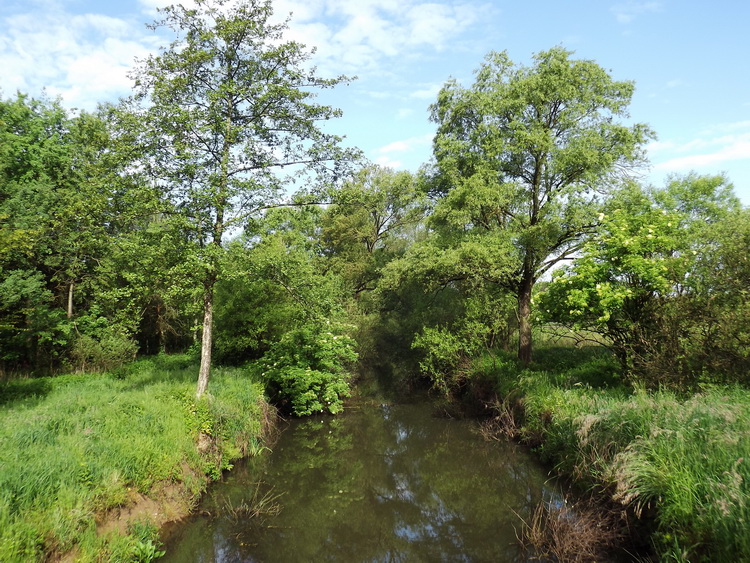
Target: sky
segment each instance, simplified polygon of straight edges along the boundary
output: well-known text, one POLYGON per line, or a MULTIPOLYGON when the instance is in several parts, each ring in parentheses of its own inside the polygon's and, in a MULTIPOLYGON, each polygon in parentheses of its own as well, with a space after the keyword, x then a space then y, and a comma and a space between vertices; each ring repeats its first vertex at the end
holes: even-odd
MULTIPOLYGON (((273 4, 276 17, 291 15, 287 36, 317 50, 312 58, 324 78, 345 74, 358 78, 321 96, 318 101, 341 108, 344 115, 327 130, 346 136, 346 144, 360 148, 371 161, 397 169, 415 170, 429 161, 435 126, 429 119, 429 107, 446 81, 453 78, 467 88, 473 83, 473 74, 489 51, 506 51, 514 62, 530 66, 533 54, 559 45, 575 52, 574 58, 595 60, 617 80, 634 80, 636 90, 631 103, 629 121, 649 124, 658 137, 647 146, 650 166, 642 171, 643 181, 661 187, 670 175, 725 173, 745 206, 750 205, 750 32, 750 3, 745 0, 565 0, 346 0, 275 0, 273 4)), ((132 92, 128 74, 135 60, 156 52, 169 41, 145 27, 170 0, 0 0, 0 96, 6 100, 18 91, 37 97, 44 91, 70 108, 94 110, 99 102, 114 102, 132 92)))

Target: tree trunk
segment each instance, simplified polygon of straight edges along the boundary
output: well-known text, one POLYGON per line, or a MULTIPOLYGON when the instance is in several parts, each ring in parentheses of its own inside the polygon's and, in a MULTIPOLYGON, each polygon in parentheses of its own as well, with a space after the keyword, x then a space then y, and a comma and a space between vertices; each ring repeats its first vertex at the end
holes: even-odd
POLYGON ((200 398, 205 392, 207 388, 209 379, 211 363, 212 341, 213 305, 213 282, 206 284, 204 299, 204 316, 202 334, 201 357, 200 368, 196 394, 196 398, 200 398))
POLYGON ((519 339, 518 354, 518 358, 524 365, 528 365, 532 360, 531 302, 532 291, 534 283, 533 275, 525 272, 519 286, 518 304, 519 339))
POLYGON ((73 317, 73 306, 74 286, 74 282, 70 282, 68 290, 67 309, 67 318, 70 319, 73 317))
POLYGON ((166 321, 164 317, 165 313, 161 303, 157 303, 156 307, 157 323, 157 331, 158 345, 159 353, 166 354, 166 336, 165 331, 166 321))

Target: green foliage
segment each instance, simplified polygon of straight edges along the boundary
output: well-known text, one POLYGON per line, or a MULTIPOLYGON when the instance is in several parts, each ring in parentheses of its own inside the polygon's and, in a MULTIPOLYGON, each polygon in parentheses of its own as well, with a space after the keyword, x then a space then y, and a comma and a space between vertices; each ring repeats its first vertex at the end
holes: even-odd
POLYGON ((740 209, 724 178, 689 176, 683 179, 673 179, 665 189, 647 193, 635 185, 618 193, 599 216, 600 229, 584 246, 582 254, 571 266, 557 271, 538 299, 541 320, 554 321, 573 328, 598 332, 608 340, 632 378, 649 386, 670 385, 684 388, 702 381, 745 380, 750 348, 745 327, 748 320, 745 296, 750 275, 745 253, 750 226, 747 212, 740 209))
POLYGON ((131 163, 140 157, 133 145, 128 112, 103 107, 97 114, 82 113, 70 118, 57 101, 31 99, 19 94, 14 100, 0 101, 0 191, 0 360, 4 369, 43 373, 55 372, 70 359, 78 367, 94 359, 81 357, 90 346, 101 348, 93 355, 110 354, 112 334, 121 335, 123 344, 137 332, 151 289, 164 287, 159 274, 174 261, 164 258, 169 252, 175 261, 180 257, 173 246, 140 244, 137 252, 130 252, 160 205, 153 190, 144 188, 131 163), (158 246, 164 250, 158 265, 144 264, 158 246), (91 317, 103 322, 88 322, 91 317))
POLYGON ((343 326, 327 323, 309 323, 288 332, 273 346, 260 363, 263 377, 267 380, 273 396, 284 403, 288 403, 289 410, 296 416, 303 416, 319 412, 338 413, 343 409, 343 399, 349 395, 348 370, 357 359, 354 340, 344 333, 343 326))
POLYGON ((126 363, 134 360, 137 352, 137 344, 130 338, 111 326, 106 326, 93 337, 86 334, 78 334, 72 344, 70 354, 70 363, 73 371, 84 372, 112 371, 126 363))
POLYGON ((160 549, 161 543, 159 539, 158 528, 148 520, 137 520, 130 524, 128 531, 133 539, 133 560, 138 563, 149 563, 163 556, 167 551, 160 549))
POLYGON ((462 298, 463 311, 453 319, 450 325, 432 327, 427 325, 416 335, 411 347, 422 352, 419 364, 422 374, 430 378, 435 389, 447 397, 460 393, 467 383, 475 374, 472 359, 482 354, 483 351, 492 351, 499 345, 507 346, 511 327, 509 320, 512 315, 513 304, 506 294, 492 291, 493 287, 488 288, 476 285, 462 298))
POLYGON ((147 495, 163 482, 182 483, 187 497, 198 494, 204 482, 193 478, 192 473, 216 475, 240 456, 259 451, 267 416, 261 385, 242 370, 218 370, 212 396, 196 404, 192 389, 196 366, 188 357, 164 357, 138 361, 118 370, 117 375, 69 375, 53 378, 21 380, 1 386, 0 394, 5 400, 0 416, 0 532, 0 560, 40 560, 52 553, 65 553, 78 544, 81 559, 131 560, 135 554, 145 561, 159 553, 156 537, 140 528, 123 542, 116 538, 96 540, 96 516, 130 501, 132 489, 147 495), (196 446, 201 430, 210 429, 212 447, 200 454, 196 446))
POLYGON ((330 88, 348 79, 342 76, 330 79, 319 78, 315 68, 307 64, 311 55, 302 44, 284 40, 287 24, 273 22, 273 7, 270 0, 244 0, 236 4, 220 0, 200 0, 193 9, 176 4, 160 10, 162 19, 153 23, 153 28, 166 28, 175 34, 175 40, 168 48, 142 61, 134 74, 138 91, 133 101, 146 125, 140 143, 153 150, 151 160, 166 200, 171 201, 189 237, 196 242, 191 261, 201 281, 194 286, 200 291, 203 305, 203 333, 197 395, 206 392, 211 364, 214 288, 222 273, 223 239, 227 230, 244 226, 250 216, 280 200, 288 183, 301 176, 306 178, 311 186, 317 181, 325 182, 342 174, 354 152, 340 148, 340 137, 323 132, 319 124, 340 115, 340 111, 314 102, 317 90, 330 88), (284 167, 295 169, 289 175, 284 167))
POLYGON ((321 212, 316 206, 306 206, 299 208, 282 208, 271 210, 262 218, 251 222, 243 238, 233 241, 229 246, 223 268, 226 275, 218 282, 216 300, 216 356, 220 361, 237 364, 260 357, 286 332, 308 321, 335 318, 341 315, 341 304, 345 297, 340 278, 327 269, 321 257, 320 242, 317 238, 321 212))
POLYGON ((361 169, 354 178, 331 192, 332 205, 328 207, 322 221, 323 227, 321 236, 330 267, 341 275, 352 294, 361 299, 363 292, 376 288, 383 268, 388 262, 403 254, 416 235, 419 223, 423 219, 426 209, 425 197, 420 188, 417 178, 407 172, 399 172, 376 166, 369 166, 361 169))
POLYGON ((441 196, 430 219, 431 226, 445 234, 435 241, 442 252, 426 252, 427 257, 450 253, 455 267, 442 273, 443 279, 452 280, 471 277, 499 284, 518 299, 519 357, 526 362, 531 361, 531 292, 536 281, 555 264, 577 252, 583 237, 593 229, 599 200, 595 189, 614 181, 618 169, 640 160, 642 146, 652 134, 644 124, 626 126, 616 120, 625 118, 633 90, 632 83, 614 81, 604 69, 592 61, 572 60, 570 51, 556 48, 535 55, 533 67, 515 66, 505 53, 490 53, 476 73, 475 85, 465 89, 452 80, 443 87, 430 111, 438 127, 435 143, 434 191, 441 196))
POLYGON ((452 332, 440 327, 435 328, 425 327, 421 333, 416 336, 412 346, 417 349, 423 350, 424 358, 419 364, 422 372, 430 377, 433 387, 447 396, 461 385, 468 376, 469 356, 473 352, 470 343, 466 343, 452 332))

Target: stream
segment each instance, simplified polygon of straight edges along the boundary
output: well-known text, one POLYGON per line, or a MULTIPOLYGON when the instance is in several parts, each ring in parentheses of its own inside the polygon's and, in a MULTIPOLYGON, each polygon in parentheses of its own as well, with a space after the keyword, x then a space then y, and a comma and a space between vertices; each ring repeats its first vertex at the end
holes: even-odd
POLYGON ((516 444, 486 441, 477 433, 477 421, 435 417, 433 404, 424 400, 383 403, 376 399, 360 398, 350 401, 343 415, 291 419, 271 451, 237 465, 221 482, 212 485, 195 514, 168 531, 166 542, 167 555, 160 561, 184 563, 188 562, 427 561, 527 561, 516 540, 516 533, 541 499, 557 496, 555 486, 548 483, 546 473, 532 455, 516 444), (253 505, 261 504, 261 516, 249 517, 253 505))

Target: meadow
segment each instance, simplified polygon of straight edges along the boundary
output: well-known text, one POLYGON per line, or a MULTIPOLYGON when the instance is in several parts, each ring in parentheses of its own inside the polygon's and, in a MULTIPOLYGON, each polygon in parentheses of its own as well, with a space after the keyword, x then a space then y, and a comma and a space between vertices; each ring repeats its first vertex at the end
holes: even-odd
POLYGON ((209 395, 197 401, 195 395, 196 362, 188 355, 144 358, 110 373, 65 375, 52 378, 17 379, 0 384, 0 528, 0 561, 30 561, 69 556, 81 561, 149 561, 160 555, 158 528, 165 521, 184 516, 197 501, 209 481, 215 479, 237 459, 261 451, 272 412, 264 399, 263 386, 242 368, 216 368, 209 395))

